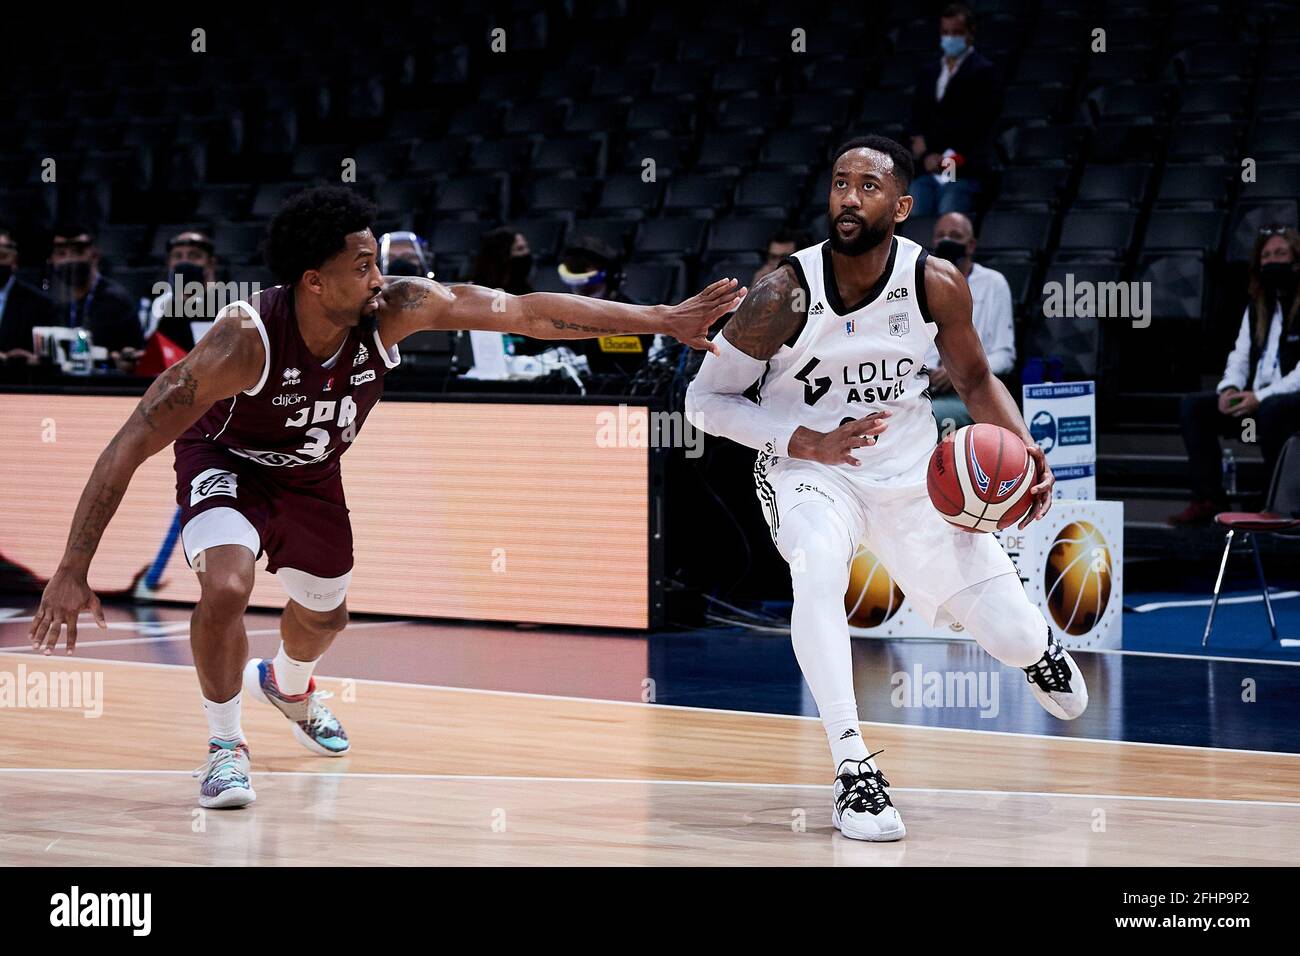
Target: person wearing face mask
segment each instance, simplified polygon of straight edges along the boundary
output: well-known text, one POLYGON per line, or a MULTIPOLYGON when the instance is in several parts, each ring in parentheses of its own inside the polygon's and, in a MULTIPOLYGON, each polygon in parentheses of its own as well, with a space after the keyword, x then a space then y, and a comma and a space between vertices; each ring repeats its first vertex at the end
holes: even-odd
POLYGON ((1002 103, 1002 78, 998 67, 974 49, 975 21, 972 12, 962 4, 951 4, 943 9, 940 20, 941 56, 918 70, 909 129, 911 147, 918 173, 911 192, 915 202, 912 216, 940 215, 953 211, 970 213, 994 158, 993 138, 1002 103))
POLYGON ((431 258, 424 242, 412 231, 396 231, 382 234, 379 241, 379 266, 382 273, 387 276, 406 276, 433 279, 435 275, 431 263, 431 258))
MULTIPOLYGON (((990 370, 1006 384, 1013 370, 1016 358, 1012 296, 1008 282, 1001 273, 973 261, 976 242, 970 220, 962 213, 947 213, 936 222, 933 235, 933 254, 954 264, 967 280, 973 303, 973 324, 986 353, 990 370)), ((933 412, 943 435, 974 421, 960 398, 955 392, 948 371, 943 367, 937 347, 932 344, 924 362, 930 371, 929 386, 933 412)))
POLYGON ((10 232, 0 227, 0 361, 12 361, 21 364, 34 364, 37 360, 33 350, 32 328, 54 324, 54 304, 38 290, 17 278, 18 260, 18 246, 10 232))
POLYGON ((1223 486, 1220 436, 1244 436, 1250 419, 1264 459, 1266 482, 1270 481, 1283 443, 1300 428, 1300 297, 1297 293, 1297 280, 1300 275, 1300 234, 1292 227, 1273 225, 1261 229, 1252 253, 1248 282, 1249 298, 1234 347, 1215 391, 1184 395, 1181 405, 1181 425, 1189 459, 1193 502, 1168 520, 1175 525, 1208 525, 1217 512, 1229 510, 1228 496, 1223 486))
POLYGON ((90 332, 93 344, 107 348, 110 353, 142 348, 144 338, 136 301, 124 287, 101 274, 98 267, 100 256, 90 231, 77 224, 56 226, 49 263, 48 292, 55 301, 56 324, 85 328, 90 332))
MULTIPOLYGON (((215 282, 218 264, 213 241, 204 233, 197 231, 184 231, 170 238, 167 245, 167 265, 163 279, 168 288, 155 298, 141 300, 141 319, 146 340, 158 330, 186 351, 193 347, 194 341, 191 322, 211 320, 212 316, 196 313, 196 307, 188 300, 177 305, 174 300, 174 290, 178 284, 187 294, 195 284, 202 285, 215 282)), ((123 359, 134 357, 134 350, 123 350, 123 359)))
POLYGON ((526 237, 506 225, 486 232, 481 240, 479 251, 472 268, 471 280, 473 284, 500 289, 512 295, 522 295, 534 291, 529 282, 533 263, 533 257, 526 237))

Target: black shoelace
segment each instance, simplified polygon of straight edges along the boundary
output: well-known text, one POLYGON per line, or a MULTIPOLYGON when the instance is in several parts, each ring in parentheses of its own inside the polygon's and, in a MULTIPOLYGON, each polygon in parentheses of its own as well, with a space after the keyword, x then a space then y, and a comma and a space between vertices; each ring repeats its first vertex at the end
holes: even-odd
POLYGON ((843 789, 836 801, 837 810, 842 813, 846 810, 852 810, 856 812, 868 812, 876 816, 893 803, 884 788, 890 785, 880 770, 869 770, 868 762, 884 750, 869 754, 867 759, 854 762, 858 770, 837 774, 843 789))
POLYGON ((1071 692, 1070 681, 1071 674, 1069 666, 1065 659, 1062 647, 1054 638, 1049 635, 1048 649, 1037 663, 1024 669, 1028 680, 1047 692, 1071 692))

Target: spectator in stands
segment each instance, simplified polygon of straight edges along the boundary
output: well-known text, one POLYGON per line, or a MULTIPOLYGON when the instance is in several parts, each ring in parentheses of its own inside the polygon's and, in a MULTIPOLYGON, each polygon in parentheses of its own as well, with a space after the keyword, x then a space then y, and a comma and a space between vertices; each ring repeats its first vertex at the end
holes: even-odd
POLYGON ((1168 520, 1175 525, 1208 524, 1216 513, 1228 509, 1229 501, 1222 480, 1220 435, 1243 436, 1250 419, 1264 459, 1266 482, 1270 480, 1284 442, 1300 428, 1300 297, 1297 293, 1297 280, 1300 275, 1300 233, 1290 227, 1275 225, 1261 229, 1251 256, 1248 279, 1248 301, 1234 346, 1215 391, 1185 395, 1181 407, 1181 423, 1191 468, 1192 504, 1168 520))
POLYGON ((379 265, 382 273, 387 276, 411 276, 433 279, 435 274, 431 265, 431 258, 425 242, 416 233, 409 231, 387 232, 380 236, 379 265))
POLYGON ((974 49, 975 25, 973 14, 963 4, 950 4, 941 13, 940 26, 942 57, 921 67, 917 75, 909 132, 918 173, 911 187, 915 216, 941 215, 948 212, 971 213, 994 158, 993 145, 996 122, 1001 112, 1002 82, 998 67, 974 49), (945 173, 945 160, 951 161, 945 173))
POLYGON ((754 288, 761 278, 776 269, 783 260, 799 249, 804 248, 810 244, 810 239, 804 231, 781 227, 772 234, 768 241, 763 264, 757 269, 752 278, 748 288, 754 288))
MULTIPOLYGON (((194 341, 190 322, 214 318, 204 315, 187 314, 184 304, 177 308, 173 303, 173 290, 178 279, 183 290, 192 283, 206 284, 216 282, 218 259, 212 239, 204 233, 197 231, 186 231, 169 238, 166 274, 163 279, 169 288, 153 299, 141 299, 141 321, 146 341, 155 331, 161 330, 165 336, 187 351, 193 347, 194 341)), ((138 358, 137 350, 126 348, 121 351, 120 367, 138 358)))
MULTIPOLYGON (((973 302, 973 324, 984 348, 991 371, 1005 382, 1013 370, 1016 357, 1012 295, 1007 280, 1000 272, 973 262, 976 245, 971 220, 961 213, 953 212, 942 216, 935 224, 933 236, 933 254, 954 263, 967 279, 973 302)), ((973 421, 960 397, 955 392, 948 372, 942 365, 938 350, 932 343, 925 361, 930 371, 930 391, 934 415, 944 435, 973 421)))
POLYGON ((71 327, 84 327, 91 333, 93 345, 106 347, 110 353, 127 348, 140 348, 144 342, 135 299, 124 287, 102 275, 98 268, 100 255, 89 230, 79 225, 66 224, 56 227, 49 263, 50 269, 49 290, 55 302, 56 323, 71 327))
POLYGON ((625 302, 632 301, 621 293, 622 265, 618 253, 598 238, 590 236, 578 236, 567 244, 557 270, 561 279, 571 293, 580 295, 625 302))
POLYGON ((47 326, 55 324, 53 303, 36 288, 18 279, 16 274, 18 267, 18 247, 10 232, 0 228, 0 360, 11 360, 33 364, 38 360, 33 351, 32 329, 39 326, 47 326))
POLYGON ((513 295, 527 294, 533 291, 529 281, 533 264, 533 257, 526 237, 507 226, 502 226, 485 233, 481 239, 480 248, 472 269, 471 280, 473 284, 499 289, 513 295))

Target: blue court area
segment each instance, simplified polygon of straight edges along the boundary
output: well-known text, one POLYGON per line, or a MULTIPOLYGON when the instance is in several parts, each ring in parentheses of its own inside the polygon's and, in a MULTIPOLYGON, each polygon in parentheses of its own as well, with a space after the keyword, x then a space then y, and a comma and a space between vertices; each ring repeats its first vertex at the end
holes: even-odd
POLYGON ((1279 640, 1272 640, 1265 607, 1259 589, 1224 591, 1220 599, 1208 645, 1203 648, 1201 642, 1209 612, 1210 594, 1189 594, 1185 592, 1133 592, 1125 594, 1125 612, 1123 618, 1123 645, 1126 650, 1283 660, 1300 662, 1300 646, 1284 647, 1282 639, 1300 639, 1300 589, 1274 588, 1270 594, 1279 640))

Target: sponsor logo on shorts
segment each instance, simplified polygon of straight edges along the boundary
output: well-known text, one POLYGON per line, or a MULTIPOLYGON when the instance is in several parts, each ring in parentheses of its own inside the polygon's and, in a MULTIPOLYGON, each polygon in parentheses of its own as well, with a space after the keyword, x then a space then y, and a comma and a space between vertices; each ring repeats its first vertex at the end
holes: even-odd
POLYGON ((375 380, 376 374, 374 370, 367 370, 358 374, 354 374, 351 378, 352 385, 358 385, 375 380))
POLYGON ((286 393, 276 396, 272 401, 273 406, 293 406, 308 399, 305 395, 298 393, 286 393))
POLYGON ((299 384, 300 382, 301 371, 296 368, 289 367, 284 370, 283 375, 282 387, 286 387, 299 384))
POLYGON ((191 482, 190 505, 195 505, 213 496, 224 496, 237 497, 237 476, 232 472, 214 468, 210 468, 197 475, 191 482))
POLYGON ((354 367, 361 365, 368 361, 370 356, 366 345, 362 342, 354 359, 354 367))
POLYGON ((795 489, 795 493, 806 492, 812 492, 820 495, 833 503, 835 501, 834 497, 829 494, 818 487, 805 482, 800 482, 795 489))

